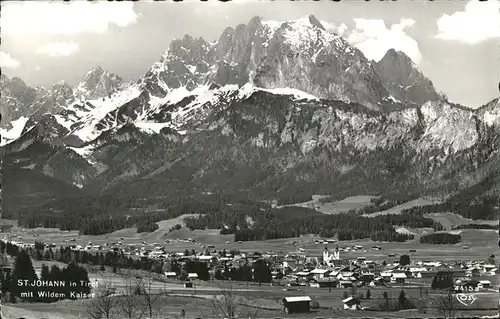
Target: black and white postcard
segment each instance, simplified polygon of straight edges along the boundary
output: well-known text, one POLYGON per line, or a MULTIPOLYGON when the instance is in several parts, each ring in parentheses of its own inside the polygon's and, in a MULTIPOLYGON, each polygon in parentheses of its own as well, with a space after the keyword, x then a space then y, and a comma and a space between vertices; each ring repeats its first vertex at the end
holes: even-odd
POLYGON ((1 115, 0 318, 17 319, 312 318, 499 318, 499 297, 500 113, 500 1, 220 1, 1 1, 1 115))

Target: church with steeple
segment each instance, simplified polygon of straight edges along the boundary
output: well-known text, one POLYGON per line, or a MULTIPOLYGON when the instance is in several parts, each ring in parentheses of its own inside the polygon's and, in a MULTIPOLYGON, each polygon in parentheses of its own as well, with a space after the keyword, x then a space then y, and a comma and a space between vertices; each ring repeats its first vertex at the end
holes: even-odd
POLYGON ((338 260, 340 260, 340 253, 337 245, 336 249, 330 252, 327 246, 325 246, 325 248, 323 252, 323 262, 325 262, 328 266, 332 266, 333 265, 333 261, 338 260))

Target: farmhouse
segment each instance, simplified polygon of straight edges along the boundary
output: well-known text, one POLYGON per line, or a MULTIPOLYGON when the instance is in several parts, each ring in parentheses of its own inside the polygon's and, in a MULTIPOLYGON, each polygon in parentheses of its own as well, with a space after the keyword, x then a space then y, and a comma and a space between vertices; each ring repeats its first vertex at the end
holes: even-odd
POLYGON ((312 301, 310 297, 308 296, 298 296, 294 297, 285 297, 283 300, 283 304, 285 313, 302 313, 309 312, 310 310, 310 302, 312 301))
POLYGON ((391 282, 400 283, 404 283, 407 277, 405 273, 393 273, 391 278, 391 282))

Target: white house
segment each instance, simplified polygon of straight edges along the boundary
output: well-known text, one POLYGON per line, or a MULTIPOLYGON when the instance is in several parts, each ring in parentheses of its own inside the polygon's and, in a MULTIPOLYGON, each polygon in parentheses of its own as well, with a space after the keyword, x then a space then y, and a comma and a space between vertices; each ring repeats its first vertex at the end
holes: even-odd
POLYGON ((188 279, 195 280, 193 279, 198 279, 198 274, 196 273, 188 273, 188 279))
POLYGON ((208 256, 202 255, 204 256, 198 256, 197 259, 202 262, 210 262, 215 260, 217 258, 213 256, 208 256))

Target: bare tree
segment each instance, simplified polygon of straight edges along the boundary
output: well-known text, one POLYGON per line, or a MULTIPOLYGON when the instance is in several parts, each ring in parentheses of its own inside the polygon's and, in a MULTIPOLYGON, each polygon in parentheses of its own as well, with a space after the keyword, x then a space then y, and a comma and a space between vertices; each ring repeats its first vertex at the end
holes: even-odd
POLYGON ((452 318, 456 315, 458 308, 456 297, 452 288, 449 288, 444 292, 436 298, 436 308, 440 316, 442 316, 445 318, 452 318))
POLYGON ((98 290, 96 294, 96 298, 92 300, 92 301, 87 309, 89 316, 93 319, 102 319, 100 318, 110 319, 112 314, 116 307, 116 301, 112 296, 114 289, 108 281, 104 283, 99 285, 98 290))
POLYGON ((210 299, 213 312, 217 317, 228 318, 230 319, 236 317, 237 307, 237 298, 231 285, 216 290, 216 294, 210 299))
POLYGON ((153 285, 154 281, 153 278, 154 274, 147 273, 143 278, 138 281, 135 289, 137 294, 141 297, 142 310, 140 316, 141 318, 144 313, 149 314, 149 318, 152 318, 157 306, 159 299, 161 295, 161 291, 159 290, 155 292, 153 285))
POLYGON ((133 318, 138 309, 138 301, 136 296, 137 288, 137 283, 135 282, 131 273, 127 272, 125 276, 124 284, 124 292, 123 296, 119 300, 119 304, 120 308, 125 314, 127 318, 133 318))

